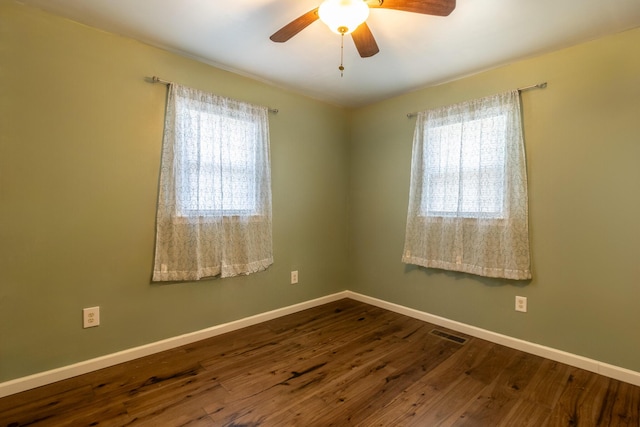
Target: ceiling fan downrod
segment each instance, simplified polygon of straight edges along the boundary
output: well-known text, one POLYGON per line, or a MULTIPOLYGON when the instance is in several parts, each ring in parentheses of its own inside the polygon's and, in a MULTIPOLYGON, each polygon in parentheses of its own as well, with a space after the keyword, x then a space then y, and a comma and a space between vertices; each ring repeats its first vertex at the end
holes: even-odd
POLYGON ((341 35, 341 63, 339 67, 338 67, 341 73, 341 77, 343 77, 344 68, 343 64, 344 50, 344 37, 345 33, 349 30, 345 27, 341 27, 337 29, 340 31, 341 35))

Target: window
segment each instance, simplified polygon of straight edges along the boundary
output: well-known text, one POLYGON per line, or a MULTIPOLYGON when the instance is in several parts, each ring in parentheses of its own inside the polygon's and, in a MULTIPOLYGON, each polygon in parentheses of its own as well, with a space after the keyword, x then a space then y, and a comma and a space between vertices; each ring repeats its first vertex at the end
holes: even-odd
POLYGON ((178 85, 171 84, 169 90, 162 155, 159 196, 156 225, 156 244, 153 281, 193 280, 216 275, 226 277, 257 272, 265 269, 273 263, 272 248, 268 109, 178 85))
POLYGON ((181 139, 182 146, 178 153, 177 160, 178 168, 184 172, 178 176, 177 189, 178 215, 184 217, 238 215, 259 215, 260 197, 260 181, 259 170, 255 168, 260 148, 259 133, 255 131, 259 125, 254 118, 248 117, 241 119, 206 111, 190 108, 184 113, 189 116, 186 125, 191 127, 196 131, 189 137, 181 139))
POLYGON ((424 216, 447 216, 477 218, 501 218, 504 213, 504 177, 506 133, 506 116, 496 111, 496 115, 467 121, 462 116, 457 123, 434 127, 426 131, 425 148, 423 152, 425 168, 421 209, 424 216))
POLYGON ((527 184, 524 145, 522 137, 519 93, 515 91, 426 111, 418 114, 413 146, 410 195, 403 262, 429 267, 466 272, 485 276, 524 279, 531 278, 529 249, 527 184))

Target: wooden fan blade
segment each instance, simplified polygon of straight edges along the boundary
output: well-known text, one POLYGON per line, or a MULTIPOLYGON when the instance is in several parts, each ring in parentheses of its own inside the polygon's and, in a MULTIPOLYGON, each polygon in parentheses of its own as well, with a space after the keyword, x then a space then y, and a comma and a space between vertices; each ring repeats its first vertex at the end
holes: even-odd
POLYGON ((368 25, 364 22, 354 30, 351 34, 355 45, 361 57, 370 57, 378 53, 379 49, 374 37, 368 25))
POLYGON ((447 16, 456 8, 456 0, 384 0, 380 1, 373 1, 369 2, 369 8, 384 8, 424 14, 440 16, 447 16))
POLYGON ((312 23, 318 20, 318 8, 315 8, 292 21, 270 36, 270 39, 275 42, 285 42, 297 34, 312 23))

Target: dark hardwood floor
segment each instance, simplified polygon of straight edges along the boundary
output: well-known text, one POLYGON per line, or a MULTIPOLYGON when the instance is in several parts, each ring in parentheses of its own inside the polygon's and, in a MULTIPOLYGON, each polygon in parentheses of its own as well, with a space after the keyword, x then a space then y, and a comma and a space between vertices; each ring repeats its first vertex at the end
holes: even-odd
POLYGON ((640 426, 640 388, 595 374, 458 333, 352 300, 342 300, 193 344, 0 399, 0 426, 387 426, 640 426), (432 334, 434 328, 467 339, 463 344, 432 334))

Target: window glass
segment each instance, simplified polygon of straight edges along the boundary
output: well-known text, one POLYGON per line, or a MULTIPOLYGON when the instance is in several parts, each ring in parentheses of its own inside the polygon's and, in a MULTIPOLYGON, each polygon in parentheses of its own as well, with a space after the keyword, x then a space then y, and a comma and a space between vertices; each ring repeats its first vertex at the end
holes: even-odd
POLYGON ((251 121, 195 110, 189 110, 191 126, 195 126, 197 137, 185 140, 180 153, 179 166, 184 172, 178 175, 182 181, 178 184, 177 205, 179 216, 186 216, 252 215, 258 213, 259 199, 259 192, 255 185, 257 181, 255 164, 257 160, 256 128, 257 124, 251 121))
POLYGON ((421 211, 424 216, 488 217, 499 218, 503 216, 504 202, 504 187, 506 118, 503 114, 489 117, 430 128, 425 128, 425 148, 423 152, 423 159, 425 170, 421 203, 421 211))

